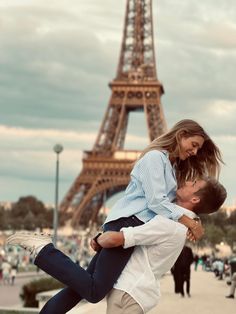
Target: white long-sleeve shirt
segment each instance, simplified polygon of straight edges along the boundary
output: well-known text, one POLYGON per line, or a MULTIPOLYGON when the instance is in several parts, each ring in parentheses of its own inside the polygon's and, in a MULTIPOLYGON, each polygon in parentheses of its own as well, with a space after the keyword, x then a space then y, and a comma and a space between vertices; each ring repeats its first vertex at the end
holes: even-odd
MULTIPOLYGON (((145 313, 152 309, 158 302, 160 298, 160 278, 172 267, 179 255, 185 243, 187 229, 184 225, 159 215, 158 215, 146 224, 133 228, 134 227, 122 228, 125 240, 124 248, 135 246, 134 252, 115 285, 114 288, 124 291, 131 295, 141 307, 145 313)), ((192 218, 195 214, 186 210, 185 214, 192 218)))

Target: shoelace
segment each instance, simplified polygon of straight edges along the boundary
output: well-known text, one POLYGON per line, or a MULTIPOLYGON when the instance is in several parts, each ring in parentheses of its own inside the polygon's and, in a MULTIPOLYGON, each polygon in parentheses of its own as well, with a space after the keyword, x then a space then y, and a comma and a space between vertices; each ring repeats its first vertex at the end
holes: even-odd
POLYGON ((31 256, 36 257, 37 253, 35 245, 34 245, 31 247, 23 246, 24 249, 29 252, 31 256))
MULTIPOLYGON (((35 258, 37 255, 37 247, 34 245, 30 247, 24 246, 23 248, 30 253, 31 256, 35 258)), ((51 237, 51 234, 47 234, 42 232, 43 233, 40 233, 41 236, 50 237, 51 237)), ((34 233, 35 236, 39 236, 39 234, 38 233, 34 233)), ((28 233, 29 235, 31 234, 29 233, 28 233)))

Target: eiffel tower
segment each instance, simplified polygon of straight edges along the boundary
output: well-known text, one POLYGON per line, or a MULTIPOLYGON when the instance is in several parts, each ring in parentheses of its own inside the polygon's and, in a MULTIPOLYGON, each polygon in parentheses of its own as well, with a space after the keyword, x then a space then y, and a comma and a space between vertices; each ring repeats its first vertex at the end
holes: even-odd
POLYGON ((103 205, 104 197, 108 198, 120 191, 125 189, 130 179, 130 173, 133 165, 141 151, 133 151, 124 149, 125 138, 128 124, 129 113, 139 111, 145 112, 148 132, 150 141, 161 135, 166 129, 166 123, 161 104, 160 99, 164 91, 162 84, 157 79, 153 33, 152 0, 127 0, 122 44, 116 77, 109 85, 111 89, 111 94, 108 106, 95 143, 91 151, 85 151, 83 157, 83 165, 81 173, 77 177, 62 201, 59 209, 63 212, 72 212, 72 224, 75 228, 79 224, 87 226, 91 222, 95 222, 100 209, 103 205))

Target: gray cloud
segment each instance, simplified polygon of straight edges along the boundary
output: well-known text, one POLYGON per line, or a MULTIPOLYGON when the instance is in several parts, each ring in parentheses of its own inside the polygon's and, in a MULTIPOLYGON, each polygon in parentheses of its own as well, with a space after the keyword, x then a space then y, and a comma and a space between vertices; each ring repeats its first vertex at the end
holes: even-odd
MULTIPOLYGON (((47 0, 40 0, 33 2, 29 0, 13 0, 2 2, 0 16, 1 40, 0 61, 0 132, 2 140, 0 151, 1 160, 5 160, 4 165, 0 165, 2 192, 2 198, 15 200, 19 196, 34 193, 44 201, 53 201, 54 164, 55 160, 52 148, 56 142, 60 142, 66 147, 62 154, 61 185, 61 195, 63 195, 81 169, 82 150, 92 148, 110 96, 110 91, 107 84, 115 77, 121 42, 125 5, 126 1, 102 0, 90 0, 84 1, 70 0, 70 4, 64 0, 57 0, 57 5, 47 0)), ((234 83, 234 73, 236 66, 236 1, 208 0, 202 2, 191 0, 176 0, 158 1, 153 0, 153 4, 158 77, 164 86, 166 93, 162 98, 163 107, 169 127, 182 118, 193 118, 203 125, 221 148, 227 165, 222 172, 222 179, 229 192, 228 204, 236 201, 236 193, 233 187, 235 167, 234 161, 236 144, 235 131, 236 101, 234 83)), ((127 148, 146 147, 146 130, 144 116, 140 114, 133 114, 130 120, 127 148)))

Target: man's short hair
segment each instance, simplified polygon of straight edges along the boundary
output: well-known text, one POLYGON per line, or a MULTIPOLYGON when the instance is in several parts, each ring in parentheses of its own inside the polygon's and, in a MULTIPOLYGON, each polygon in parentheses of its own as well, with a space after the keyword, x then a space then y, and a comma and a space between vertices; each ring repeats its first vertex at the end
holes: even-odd
POLYGON ((226 190, 222 184, 215 179, 210 177, 203 178, 203 180, 206 181, 206 185, 195 193, 200 199, 200 200, 194 207, 194 211, 198 214, 208 214, 216 212, 222 205, 224 202, 227 196, 227 194, 226 190))

